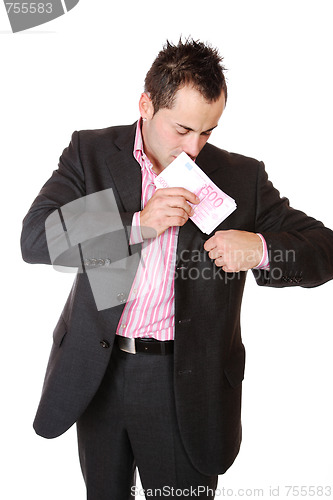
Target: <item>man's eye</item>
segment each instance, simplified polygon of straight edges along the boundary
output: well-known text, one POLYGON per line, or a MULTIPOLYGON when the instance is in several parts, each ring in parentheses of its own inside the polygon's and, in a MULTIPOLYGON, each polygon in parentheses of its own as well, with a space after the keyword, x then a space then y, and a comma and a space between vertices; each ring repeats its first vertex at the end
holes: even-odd
POLYGON ((188 134, 189 131, 188 130, 184 131, 177 130, 177 133, 180 135, 184 135, 188 134))
POLYGON ((202 135, 205 136, 210 136, 212 132, 213 131, 209 131, 207 132, 203 132, 202 135))

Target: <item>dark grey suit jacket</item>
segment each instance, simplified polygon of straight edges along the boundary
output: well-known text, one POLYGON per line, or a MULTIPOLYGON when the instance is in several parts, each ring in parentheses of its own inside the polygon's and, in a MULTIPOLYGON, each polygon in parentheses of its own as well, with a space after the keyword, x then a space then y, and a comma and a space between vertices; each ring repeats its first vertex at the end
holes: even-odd
MULTIPOLYGON (((203 233, 189 220, 179 231, 175 280, 175 328, 174 381, 177 415, 183 441, 192 463, 204 474, 219 474, 225 472, 235 459, 241 442, 241 390, 244 373, 245 353, 240 330, 240 311, 246 272, 241 272, 231 276, 226 274, 207 258, 203 245, 210 236, 203 233)), ((267 178, 263 164, 253 159, 226 152, 206 143, 196 162, 217 185, 236 200, 238 208, 216 230, 235 229, 262 233, 266 240, 270 256, 270 271, 253 271, 259 285, 280 287, 301 285, 307 287, 319 285, 333 278, 333 233, 321 223, 290 207, 287 199, 282 198, 267 178)), ((99 387, 109 361, 115 333, 124 304, 98 312, 86 273, 81 272, 76 279, 54 333, 54 340, 46 375, 41 399, 34 424, 37 433, 48 438, 56 437, 67 430, 82 414, 99 387)), ((133 155, 135 125, 100 130, 75 132, 69 147, 65 149, 60 159, 59 167, 43 187, 24 220, 22 236, 22 254, 26 262, 50 264, 50 259, 45 237, 45 221, 49 214, 72 200, 109 188, 113 189, 124 226, 131 226, 133 213, 140 210, 141 190, 141 170, 133 155)), ((110 257, 105 245, 105 258, 110 257)))

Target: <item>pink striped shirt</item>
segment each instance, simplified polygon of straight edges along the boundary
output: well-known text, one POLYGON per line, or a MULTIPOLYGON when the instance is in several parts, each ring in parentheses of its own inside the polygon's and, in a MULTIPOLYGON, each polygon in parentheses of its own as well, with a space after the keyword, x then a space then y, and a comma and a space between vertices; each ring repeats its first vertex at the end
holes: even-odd
MULTIPOLYGON (((178 227, 169 228, 157 238, 142 240, 140 228, 140 211, 133 216, 133 230, 131 236, 131 243, 142 242, 141 262, 134 280, 129 297, 120 320, 116 334, 127 337, 152 337, 158 340, 172 340, 174 336, 174 280, 178 227)), ((141 210, 145 207, 148 201, 154 193, 156 188, 154 182, 156 174, 152 169, 152 165, 143 150, 143 144, 141 132, 141 120, 139 120, 136 132, 133 155, 141 166, 142 180, 141 210)))
MULTIPOLYGON (((130 244, 142 242, 141 260, 125 307, 117 328, 116 334, 127 337, 152 337, 160 341, 173 340, 174 336, 174 279, 177 242, 179 227, 170 227, 157 238, 142 240, 140 228, 140 212, 136 212, 133 218, 132 230, 130 244)), ((154 180, 157 174, 152 170, 152 164, 144 152, 141 130, 141 118, 137 126, 133 153, 141 168, 142 180, 141 210, 143 209, 156 190, 154 180)), ((263 243, 263 257, 257 268, 262 269, 269 269, 267 246, 263 237, 259 234, 263 243)))

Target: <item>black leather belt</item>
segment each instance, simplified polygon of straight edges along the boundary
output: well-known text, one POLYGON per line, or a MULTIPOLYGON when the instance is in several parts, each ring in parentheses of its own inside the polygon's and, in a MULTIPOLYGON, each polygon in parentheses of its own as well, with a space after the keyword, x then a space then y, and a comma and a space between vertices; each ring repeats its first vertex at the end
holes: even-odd
POLYGON ((120 350, 131 354, 135 354, 139 352, 149 354, 158 354, 163 355, 172 354, 174 350, 174 340, 164 341, 159 341, 155 339, 151 338, 128 338, 116 335, 115 341, 117 344, 120 350))

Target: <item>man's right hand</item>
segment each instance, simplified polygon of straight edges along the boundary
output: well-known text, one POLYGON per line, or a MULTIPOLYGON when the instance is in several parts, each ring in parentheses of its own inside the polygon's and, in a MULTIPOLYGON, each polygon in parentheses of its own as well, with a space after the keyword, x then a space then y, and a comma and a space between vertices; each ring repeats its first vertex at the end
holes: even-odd
POLYGON ((184 188, 165 188, 156 190, 144 208, 140 213, 140 224, 142 236, 144 239, 158 236, 171 226, 183 226, 189 218, 194 212, 189 203, 196 204, 200 202, 199 198, 193 193, 184 188))

